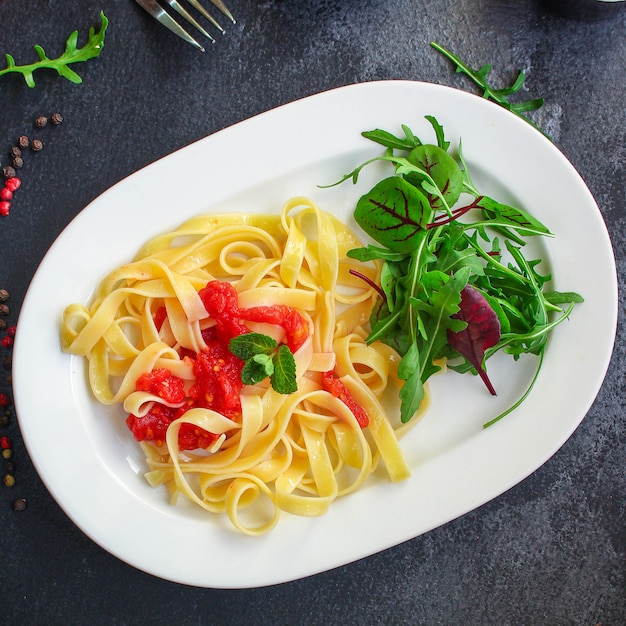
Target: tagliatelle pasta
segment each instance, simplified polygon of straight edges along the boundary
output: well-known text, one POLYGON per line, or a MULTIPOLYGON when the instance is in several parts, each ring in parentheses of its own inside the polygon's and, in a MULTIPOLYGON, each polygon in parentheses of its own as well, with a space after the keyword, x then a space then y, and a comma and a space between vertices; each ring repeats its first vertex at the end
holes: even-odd
POLYGON ((251 535, 267 532, 277 523, 281 511, 304 516, 322 515, 336 498, 354 491, 379 467, 393 482, 407 478, 410 472, 398 443, 398 430, 383 409, 382 400, 390 388, 395 399, 400 385, 397 374, 398 355, 386 344, 366 344, 368 319, 377 293, 361 277, 378 280, 378 267, 347 258, 346 251, 362 245, 348 227, 306 198, 295 198, 286 203, 280 215, 208 215, 191 218, 176 230, 151 239, 131 262, 116 269, 100 282, 88 307, 73 303, 65 309, 61 327, 62 350, 88 359, 89 385, 100 403, 122 405, 135 435, 141 429, 148 468, 146 478, 152 486, 166 485, 174 503, 180 494, 209 512, 226 514, 236 529, 251 535), (216 351, 213 338, 226 323, 275 338, 278 344, 293 340, 297 390, 292 393, 279 393, 266 380, 242 386, 216 406, 213 391, 199 390, 201 376, 220 376, 219 383, 227 390, 226 369, 238 366, 231 355, 216 351), (219 287, 226 284, 236 295, 235 310, 242 314, 224 321, 210 315, 211 301, 231 292, 219 287), (300 323, 294 331, 285 321, 262 317, 269 311, 300 323), (152 425, 168 417, 164 437, 156 436, 152 425), (367 412, 368 425, 359 422, 351 401, 367 412), (209 366, 200 370, 201 356, 209 366), (206 292, 210 284, 218 291, 206 292))

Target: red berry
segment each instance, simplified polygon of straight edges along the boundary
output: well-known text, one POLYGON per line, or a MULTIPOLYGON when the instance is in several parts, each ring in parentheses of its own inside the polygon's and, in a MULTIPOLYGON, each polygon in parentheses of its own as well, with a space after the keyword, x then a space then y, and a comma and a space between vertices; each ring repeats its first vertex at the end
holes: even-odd
POLYGON ((6 407, 10 405, 10 397, 5 393, 0 393, 0 407, 6 407))
POLYGON ((0 446, 3 450, 10 449, 11 449, 12 445, 11 439, 9 437, 3 436, 1 437, 0 438, 0 446))
POLYGON ((17 177, 11 177, 6 180, 5 185, 11 192, 15 192, 20 186, 21 184, 21 180, 17 177))
POLYGON ((14 337, 16 333, 16 325, 14 325, 7 328, 7 335, 11 337, 14 337))
POLYGON ((6 201, 0 201, 0 215, 5 216, 9 215, 10 209, 10 202, 6 201))
POLYGON ((0 340, 0 344, 5 348, 9 348, 13 346, 14 341, 13 337, 7 335, 0 340))
POLYGON ((12 191, 7 187, 5 185, 0 191, 0 200, 5 201, 9 201, 12 199, 13 195, 12 191))

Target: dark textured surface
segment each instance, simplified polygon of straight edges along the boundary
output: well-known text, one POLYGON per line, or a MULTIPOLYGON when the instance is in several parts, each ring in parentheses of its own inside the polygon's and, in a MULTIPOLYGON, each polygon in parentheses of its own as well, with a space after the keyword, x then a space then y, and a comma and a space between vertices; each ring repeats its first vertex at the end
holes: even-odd
MULTIPOLYGON (((34 60, 33 43, 42 44, 50 56, 59 56, 69 33, 78 27, 82 42, 103 8, 111 23, 102 57, 75 67, 85 81, 77 86, 46 71, 36 75, 37 87, 29 90, 19 76, 0 77, 0 159, 6 164, 5 150, 22 132, 34 136, 32 122, 37 115, 59 111, 66 117, 62 127, 42 129, 45 151, 29 156, 22 172, 24 182, 9 218, 0 218, 0 286, 10 290, 11 321, 15 321, 31 277, 55 237, 84 206, 114 183, 161 156, 242 119, 297 98, 341 85, 377 79, 417 79, 473 90, 428 44, 433 39, 452 49, 474 67, 493 61, 493 82, 509 84, 520 67, 527 75, 525 94, 547 99, 537 118, 587 182, 602 211, 614 243, 621 288, 618 336, 608 376, 593 407, 568 442, 538 471, 507 493, 465 516, 412 541, 337 570, 269 588, 238 591, 196 589, 165 582, 135 570, 103 551, 73 525, 43 486, 27 456, 15 420, 0 432, 14 438, 17 485, 0 488, 0 622, 35 624, 294 624, 622 624, 626 622, 625 467, 625 336, 624 332, 626 103, 626 19, 624 13, 611 20, 592 23, 562 19, 529 0, 347 0, 228 2, 239 22, 204 55, 168 34, 130 0, 28 3, 6 0, 0 3, 0 53, 11 52, 19 62, 34 60), (19 495, 28 498, 28 509, 18 514, 10 504, 19 495)), ((62 464, 72 457, 61 441, 51 441, 62 464)), ((164 193, 176 195, 175 181, 164 181, 164 193)))

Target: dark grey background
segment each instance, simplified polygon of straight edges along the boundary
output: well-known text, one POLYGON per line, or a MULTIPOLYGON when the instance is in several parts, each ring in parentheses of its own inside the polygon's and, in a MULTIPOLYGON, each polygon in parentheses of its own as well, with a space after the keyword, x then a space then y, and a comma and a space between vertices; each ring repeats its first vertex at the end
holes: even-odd
MULTIPOLYGON (((33 134, 33 118, 59 110, 66 119, 61 127, 41 130, 46 146, 40 154, 28 156, 10 217, 0 219, 0 286, 11 291, 9 321, 14 323, 31 277, 51 243, 76 214, 109 186, 159 157, 254 114, 310 94, 349 83, 392 78, 424 80, 474 91, 429 44, 433 39, 452 49, 474 67, 493 62, 492 80, 499 86, 510 84, 519 68, 528 73, 523 97, 544 96, 546 104, 536 117, 587 182, 605 217, 614 244, 622 289, 625 279, 626 14, 600 22, 571 21, 551 13, 532 0, 256 0, 227 0, 239 23, 202 55, 158 26, 131 0, 65 2, 5 0, 0 3, 0 54, 11 52, 19 63, 35 61, 32 44, 41 44, 51 57, 60 55, 69 32, 78 28, 83 43, 89 26, 99 27, 99 10, 104 10, 111 22, 102 57, 74 67, 85 81, 76 86, 50 72, 39 72, 36 89, 29 89, 19 76, 0 77, 0 160, 19 134, 33 134)), ((626 622, 625 578, 624 299, 621 290, 618 338, 607 379, 592 409, 568 442, 541 469, 507 493, 464 517, 397 547, 328 573, 268 588, 234 591, 198 589, 165 582, 133 569, 103 551, 74 526, 44 488, 25 451, 15 417, 0 433, 14 439, 17 484, 11 488, 0 485, 0 622, 38 624, 516 624, 622 624, 626 622), (19 496, 29 499, 26 512, 14 512, 11 502, 19 496)), ((71 462, 73 452, 60 441, 49 442, 58 450, 59 463, 71 462)), ((176 199, 176 181, 163 181, 164 191, 176 199)), ((8 388, 4 369, 0 387, 8 388)))

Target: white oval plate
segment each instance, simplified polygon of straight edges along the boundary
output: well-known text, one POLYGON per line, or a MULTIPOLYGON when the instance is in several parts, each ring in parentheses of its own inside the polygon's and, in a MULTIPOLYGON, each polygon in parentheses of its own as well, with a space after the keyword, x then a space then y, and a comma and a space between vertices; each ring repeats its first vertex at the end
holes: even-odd
POLYGON ((617 281, 610 240, 596 203, 578 174, 555 146, 519 118, 477 96, 437 85, 400 81, 383 81, 348 86, 297 101, 230 127, 160 160, 114 186, 82 211, 53 244, 35 275, 22 308, 14 351, 14 394, 20 425, 32 460, 48 489, 78 527, 106 550, 139 569, 172 581, 203 587, 240 588, 280 583, 340 566, 417 536, 489 501, 525 478, 558 450, 585 416, 603 381, 612 351, 617 316, 617 281), (356 200, 381 173, 377 165, 366 171, 358 186, 348 182, 328 190, 317 187, 337 180, 367 158, 380 154, 382 149, 361 137, 361 131, 381 128, 401 134, 400 124, 407 124, 426 141, 435 140, 425 115, 436 116, 455 145, 462 137, 464 153, 478 185, 502 200, 521 203, 557 234, 539 249, 555 277, 555 289, 579 291, 587 299, 555 333, 548 347, 542 372, 533 392, 520 409, 486 431, 480 426, 515 400, 526 388, 534 367, 533 359, 490 361, 489 371, 499 395, 494 400, 476 378, 450 372, 432 379, 433 406, 402 442, 413 475, 397 486, 374 477, 359 492, 335 503, 325 517, 310 519, 284 515, 275 531, 259 539, 236 534, 225 519, 204 514, 186 503, 170 506, 164 489, 152 489, 143 481, 144 458, 125 427, 121 408, 104 408, 90 399, 82 360, 61 353, 58 336, 60 315, 67 303, 87 301, 94 286, 108 271, 131 258, 144 241, 194 215, 207 212, 277 212, 286 198, 305 194, 349 223, 356 200))

